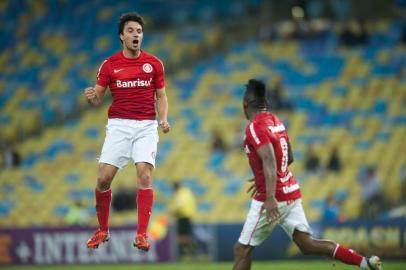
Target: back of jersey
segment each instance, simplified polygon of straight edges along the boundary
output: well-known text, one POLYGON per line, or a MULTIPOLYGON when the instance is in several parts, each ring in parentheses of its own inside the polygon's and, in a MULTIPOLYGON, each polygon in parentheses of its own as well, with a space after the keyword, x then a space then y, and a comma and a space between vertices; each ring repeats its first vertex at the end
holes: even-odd
POLYGON ((246 131, 246 148, 251 167, 256 179, 258 194, 258 199, 262 201, 265 197, 265 184, 265 177, 264 177, 262 160, 256 152, 257 149, 263 145, 271 143, 273 147, 276 161, 277 175, 276 197, 278 201, 282 201, 293 200, 301 197, 300 188, 295 178, 288 168, 289 152, 289 138, 285 127, 282 121, 275 115, 269 112, 264 112, 257 115, 249 124, 246 131))

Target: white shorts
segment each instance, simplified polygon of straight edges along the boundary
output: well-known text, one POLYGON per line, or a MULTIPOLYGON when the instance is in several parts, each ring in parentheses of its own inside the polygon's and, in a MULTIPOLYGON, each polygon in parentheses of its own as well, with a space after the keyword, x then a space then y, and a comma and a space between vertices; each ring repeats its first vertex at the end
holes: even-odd
POLYGON ((295 229, 306 233, 313 234, 308 223, 301 203, 301 199, 298 199, 292 202, 279 202, 278 207, 281 217, 279 222, 267 222, 266 217, 264 212, 261 213, 262 202, 252 199, 251 204, 245 223, 238 241, 243 245, 258 246, 270 235, 277 224, 279 224, 292 239, 295 229))
POLYGON ((155 166, 155 161, 157 150, 157 146, 159 139, 157 128, 158 125, 156 120, 142 120, 120 119, 114 118, 116 119, 109 119, 106 128, 106 135, 99 161, 99 162, 114 165, 120 169, 127 165, 128 161, 131 159, 136 163, 141 162, 145 162, 155 166))

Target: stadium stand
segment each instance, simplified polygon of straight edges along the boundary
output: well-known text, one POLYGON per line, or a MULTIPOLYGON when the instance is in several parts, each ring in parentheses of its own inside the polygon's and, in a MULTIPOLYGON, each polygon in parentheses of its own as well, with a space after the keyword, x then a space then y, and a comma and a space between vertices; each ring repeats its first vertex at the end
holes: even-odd
MULTIPOLYGON (((156 54, 177 69, 171 71, 166 87, 170 104, 170 120, 174 128, 169 136, 161 136, 155 176, 156 201, 154 213, 164 213, 171 193, 171 182, 180 180, 193 191, 197 198, 199 211, 196 222, 221 223, 244 221, 241 209, 246 210, 249 198, 245 191, 248 186, 246 182, 251 176, 243 149, 233 148, 223 153, 210 151, 210 134, 213 127, 219 127, 229 146, 241 140, 242 121, 241 100, 245 83, 252 77, 263 79, 270 85, 274 76, 282 75, 287 97, 293 104, 294 110, 278 112, 287 123, 296 161, 291 168, 301 183, 306 211, 310 220, 319 219, 321 206, 330 193, 343 200, 343 210, 350 219, 360 215, 360 186, 357 180, 362 167, 378 164, 378 177, 384 182, 388 199, 394 204, 400 199, 400 167, 406 163, 403 142, 406 132, 406 80, 402 76, 406 59, 405 48, 396 43, 400 33, 399 25, 392 21, 370 22, 371 36, 369 44, 365 47, 349 48, 339 47, 336 31, 327 31, 323 43, 311 41, 279 40, 268 43, 253 39, 238 43, 226 52, 202 59, 187 70, 181 67, 182 59, 196 59, 201 54, 202 42, 210 48, 217 47, 220 33, 215 27, 205 31, 198 28, 187 28, 183 31, 171 30, 149 33, 143 46, 145 50, 156 54), (309 144, 313 145, 324 165, 331 149, 339 146, 344 168, 337 174, 308 175, 304 173, 303 162, 304 152, 309 144)), ((97 170, 97 158, 103 141, 107 105, 85 111, 86 103, 81 92, 83 88, 93 83, 97 67, 105 56, 119 49, 111 33, 116 34, 114 19, 129 9, 129 5, 116 5, 111 1, 101 9, 96 1, 79 2, 65 1, 61 12, 55 1, 23 1, 25 8, 20 10, 19 0, 0 3, 0 15, 5 23, 1 24, 0 61, 0 120, 1 136, 4 141, 18 140, 17 148, 23 158, 21 167, 0 171, 0 227, 19 227, 64 224, 64 216, 77 200, 81 200, 91 214, 95 212, 93 193, 97 170), (85 17, 91 10, 97 10, 95 18, 85 17), (15 29, 14 21, 18 25, 31 25, 15 29)), ((135 188, 134 170, 130 164, 114 179, 113 188, 135 188)), ((136 223, 136 214, 131 211, 112 214, 111 224, 136 223)), ((157 19, 146 0, 139 11, 157 19)))

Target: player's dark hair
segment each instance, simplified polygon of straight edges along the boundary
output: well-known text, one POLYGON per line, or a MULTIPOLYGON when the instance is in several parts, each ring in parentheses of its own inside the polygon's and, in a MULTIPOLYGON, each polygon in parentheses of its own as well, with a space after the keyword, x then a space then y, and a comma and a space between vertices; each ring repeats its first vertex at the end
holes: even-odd
POLYGON ((130 12, 122 15, 119 20, 118 27, 118 35, 123 34, 124 27, 127 22, 132 21, 139 23, 143 30, 145 23, 143 17, 141 16, 136 12, 130 12))
POLYGON ((254 79, 250 79, 248 82, 244 95, 244 102, 245 102, 251 107, 259 109, 267 109, 269 104, 266 97, 266 90, 264 82, 254 79))

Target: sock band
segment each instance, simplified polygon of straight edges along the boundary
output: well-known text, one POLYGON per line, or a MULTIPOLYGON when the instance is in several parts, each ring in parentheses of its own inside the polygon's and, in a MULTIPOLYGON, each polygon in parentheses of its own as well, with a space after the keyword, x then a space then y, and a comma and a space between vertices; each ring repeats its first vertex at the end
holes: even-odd
POLYGON ((335 258, 336 254, 337 251, 340 245, 338 244, 337 244, 335 249, 333 253, 333 258, 335 258))

